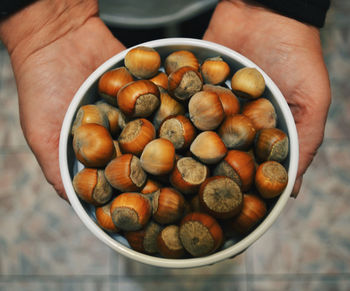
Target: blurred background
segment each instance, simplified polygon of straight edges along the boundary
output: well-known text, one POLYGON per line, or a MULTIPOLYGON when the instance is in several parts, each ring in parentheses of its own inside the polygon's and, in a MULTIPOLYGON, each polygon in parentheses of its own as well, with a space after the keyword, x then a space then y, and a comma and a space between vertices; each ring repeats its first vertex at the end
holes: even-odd
MULTIPOLYGON (((326 24, 321 33, 326 63, 330 74, 333 98, 326 129, 324 142, 307 173, 299 196, 296 200, 290 199, 283 213, 263 237, 251 246, 246 252, 235 258, 202 268, 179 270, 153 267, 134 262, 117 254, 97 239, 82 223, 69 205, 57 197, 54 191, 46 181, 23 137, 19 123, 16 87, 8 55, 4 47, 0 44, 0 282, 0 290, 85 290, 183 290, 280 290, 350 290, 350 93, 350 0, 333 0, 326 24)), ((131 17, 118 20, 118 13, 110 9, 108 1, 101 2, 101 16, 121 40, 128 46, 154 39, 172 36, 179 36, 201 38, 217 1, 204 1, 199 9, 195 1, 175 2, 188 7, 179 15, 162 6, 163 1, 159 1, 160 14, 149 19, 137 14, 138 23, 133 24, 131 17)), ((133 7, 133 1, 125 1, 126 5, 133 7)))

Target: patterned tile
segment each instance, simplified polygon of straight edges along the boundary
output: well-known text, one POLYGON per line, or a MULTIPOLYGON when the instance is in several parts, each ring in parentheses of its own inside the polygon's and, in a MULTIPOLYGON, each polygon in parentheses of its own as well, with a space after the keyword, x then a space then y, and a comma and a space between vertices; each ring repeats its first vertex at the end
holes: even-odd
POLYGON ((220 280, 220 278, 214 278, 210 281, 205 278, 202 276, 198 278, 192 278, 191 280, 187 280, 180 277, 176 278, 172 277, 168 277, 160 281, 159 278, 152 278, 152 281, 137 280, 125 280, 117 284, 119 290, 147 291, 159 290, 178 291, 184 291, 191 290, 195 291, 199 290, 204 291, 218 290, 227 291, 238 290, 243 291, 247 290, 244 282, 235 281, 229 278, 224 280, 220 280))
POLYGON ((14 274, 18 275, 45 274, 71 275, 82 274, 107 274, 109 267, 109 256, 110 250, 88 231, 68 204, 59 198, 50 185, 46 182, 40 169, 31 153, 18 153, 16 154, 0 154, 0 168, 5 169, 0 176, 0 229, 5 230, 0 233, 0 274, 14 274))
POLYGON ((350 99, 348 98, 350 94, 350 87, 347 76, 350 76, 350 18, 348 17, 350 9, 348 1, 338 1, 333 1, 334 2, 330 11, 326 26, 321 31, 321 36, 323 47, 323 51, 325 60, 329 73, 332 91, 332 104, 330 108, 328 121, 326 127, 325 138, 350 138, 350 132, 348 129, 350 125, 350 119, 348 113, 350 109, 350 99), (346 15, 343 20, 343 14, 346 15))
POLYGON ((350 205, 348 196, 350 184, 350 174, 348 170, 350 166, 349 146, 350 142, 329 142, 324 145, 305 177, 301 193, 295 201, 291 200, 277 222, 248 252, 249 259, 247 265, 247 274, 257 274, 312 273, 332 274, 337 273, 350 273, 350 252, 349 235, 347 224, 350 220, 350 205), (331 162, 337 160, 336 164, 331 162))
POLYGON ((329 291, 329 290, 340 291, 345 291, 349 290, 350 284, 350 280, 344 276, 336 277, 330 278, 332 277, 321 278, 318 276, 306 276, 308 277, 294 276, 296 277, 282 278, 284 277, 266 278, 261 278, 257 280, 253 280, 248 283, 248 290, 255 291, 285 290, 284 291, 308 290, 329 291))
POLYGON ((22 290, 29 291, 108 291, 110 290, 108 285, 102 281, 80 280, 74 280, 72 281, 67 278, 68 280, 65 278, 44 278, 46 277, 33 280, 29 278, 29 280, 20 280, 20 282, 0 282, 0 291, 24 291, 22 290))

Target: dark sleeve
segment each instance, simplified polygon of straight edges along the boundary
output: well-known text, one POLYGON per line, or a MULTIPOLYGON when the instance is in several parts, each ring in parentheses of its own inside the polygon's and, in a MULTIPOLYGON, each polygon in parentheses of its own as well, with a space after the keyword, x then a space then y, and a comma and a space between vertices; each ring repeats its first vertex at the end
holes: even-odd
POLYGON ((319 27, 323 27, 325 22, 326 14, 329 8, 330 4, 330 0, 254 0, 288 17, 293 18, 299 21, 303 22, 319 27))
POLYGON ((8 16, 18 11, 34 1, 35 0, 0 0, 0 19, 6 18, 8 16))

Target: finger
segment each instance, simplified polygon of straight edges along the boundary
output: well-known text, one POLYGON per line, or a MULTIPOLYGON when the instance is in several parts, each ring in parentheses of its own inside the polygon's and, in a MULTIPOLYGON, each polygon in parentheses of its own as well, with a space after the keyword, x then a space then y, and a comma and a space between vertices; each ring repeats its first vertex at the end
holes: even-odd
POLYGON ((303 177, 301 176, 297 178, 294 185, 291 195, 292 198, 297 198, 298 195, 300 191, 302 183, 303 177))

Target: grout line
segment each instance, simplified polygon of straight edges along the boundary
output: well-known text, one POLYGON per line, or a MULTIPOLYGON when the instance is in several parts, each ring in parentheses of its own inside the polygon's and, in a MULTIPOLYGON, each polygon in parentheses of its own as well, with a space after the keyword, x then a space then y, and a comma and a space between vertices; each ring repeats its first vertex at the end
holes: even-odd
MULTIPOLYGON (((121 281, 126 279, 130 279, 144 281, 168 281, 178 282, 178 280, 185 281, 187 280, 192 281, 195 279, 203 279, 203 275, 183 275, 159 276, 159 274, 152 275, 65 275, 0 275, 0 282, 13 282, 36 281, 38 280, 43 281, 70 282, 93 281, 121 281)), ((234 274, 230 275, 228 274, 206 275, 206 281, 218 281, 218 280, 231 282, 232 279, 240 281, 316 281, 328 281, 345 280, 350 281, 350 273, 334 273, 330 274, 322 273, 294 273, 292 274, 248 274, 236 275, 234 274)))

